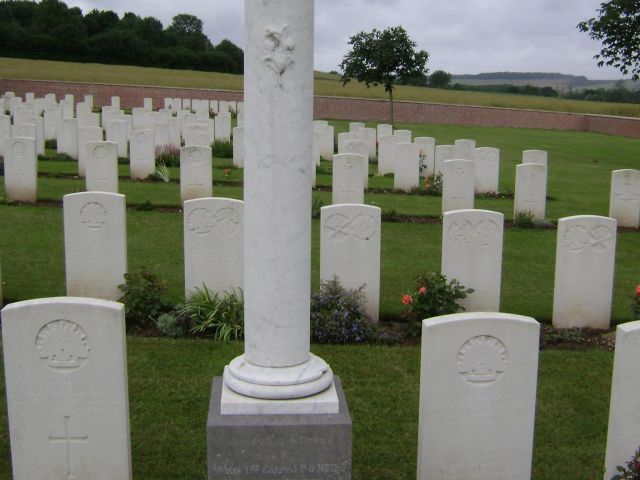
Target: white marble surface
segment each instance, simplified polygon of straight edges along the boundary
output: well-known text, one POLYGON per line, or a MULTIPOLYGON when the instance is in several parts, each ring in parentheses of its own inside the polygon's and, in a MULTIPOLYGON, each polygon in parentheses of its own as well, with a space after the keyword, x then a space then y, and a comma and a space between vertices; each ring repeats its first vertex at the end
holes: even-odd
POLYGON ((631 169, 613 170, 611 183, 610 198, 609 216, 617 220, 619 226, 636 228, 640 227, 640 170, 631 169))
POLYGON ((456 480, 460 479, 489 480, 505 479, 514 480, 530 480, 532 459, 538 361, 539 325, 533 318, 497 313, 464 313, 423 320, 420 378, 417 479, 422 480, 456 480))
POLYGON ((86 175, 86 164, 91 154, 87 148, 87 144, 90 142, 95 142, 102 141, 104 133, 101 127, 89 125, 91 126, 80 126, 78 130, 78 175, 84 178, 86 175))
POLYGON ((394 173, 394 137, 391 135, 378 136, 378 175, 384 175, 394 173))
POLYGON ((26 301, 9 305, 2 310, 2 330, 12 464, 14 480, 58 479, 130 480, 132 472, 131 467, 124 309, 122 304, 95 299, 61 297, 26 301))
POLYGON ((454 141, 454 158, 458 159, 475 160, 475 154, 476 144, 475 140, 465 139, 458 139, 454 141))
POLYGON ((530 212, 535 220, 541 220, 545 219, 546 203, 547 173, 547 169, 546 165, 537 163, 528 163, 516 165, 516 177, 514 207, 514 216, 520 213, 525 213, 530 212))
POLYGON ((500 150, 492 147, 480 147, 475 149, 474 155, 475 165, 475 189, 476 193, 495 193, 499 191, 499 176, 500 154, 500 150))
POLYGON ((552 322, 555 328, 579 328, 608 329, 610 325, 612 303, 617 227, 617 220, 607 217, 582 215, 562 218, 558 221, 553 310, 552 322))
POLYGON ((106 141, 100 141, 96 142, 88 142, 84 145, 87 152, 87 159, 85 165, 85 176, 86 189, 89 191, 96 191, 118 193, 118 164, 117 143, 106 141))
POLYGON ((199 198, 211 197, 213 189, 212 184, 212 151, 210 147, 204 146, 192 146, 180 148, 180 182, 181 200, 183 201, 199 198))
POLYGON ((14 137, 3 140, 4 161, 4 181, 5 193, 8 198, 13 201, 33 203, 37 201, 37 163, 35 139, 26 137, 14 137))
POLYGON ((126 216, 124 195, 102 192, 83 192, 74 194, 64 195, 63 201, 66 279, 67 295, 100 298, 107 300, 117 300, 124 294, 117 287, 125 282, 124 275, 127 271, 126 216))
POLYGON ((332 204, 349 204, 364 203, 364 184, 362 172, 367 158, 364 155, 345 153, 333 155, 332 184, 332 204))
POLYGON ((394 146, 394 190, 409 192, 419 187, 420 178, 419 163, 419 148, 417 144, 413 143, 396 143, 394 146))
POLYGON ((150 129, 141 129, 132 131, 130 145, 130 166, 131 178, 136 179, 144 179, 154 174, 156 169, 155 158, 155 147, 154 130, 150 129))
POLYGON ((540 164, 547 165, 548 161, 548 152, 541 150, 524 150, 522 158, 522 163, 536 163, 540 164))
POLYGON ((420 177, 427 178, 434 175, 435 163, 435 149, 436 139, 432 137, 416 137, 413 142, 418 145, 419 155, 424 166, 424 167, 420 172, 420 177))
POLYGON ((434 167, 435 175, 442 175, 444 172, 444 162, 448 160, 454 159, 454 145, 436 145, 434 157, 435 157, 434 163, 434 167))
POLYGON ((442 200, 442 213, 454 210, 467 209, 473 209, 475 198, 475 162, 471 160, 455 159, 443 162, 442 200))

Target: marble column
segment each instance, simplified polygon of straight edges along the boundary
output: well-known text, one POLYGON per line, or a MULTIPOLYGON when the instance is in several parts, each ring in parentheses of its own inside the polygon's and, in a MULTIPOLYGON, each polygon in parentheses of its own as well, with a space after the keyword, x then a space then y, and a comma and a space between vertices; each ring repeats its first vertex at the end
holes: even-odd
POLYGON ((310 396, 329 388, 333 382, 332 371, 323 360, 310 353, 311 202, 312 158, 314 0, 245 0, 245 159, 244 182, 245 219, 244 240, 245 351, 225 368, 224 383, 230 389, 244 396, 267 399, 290 399, 310 396))

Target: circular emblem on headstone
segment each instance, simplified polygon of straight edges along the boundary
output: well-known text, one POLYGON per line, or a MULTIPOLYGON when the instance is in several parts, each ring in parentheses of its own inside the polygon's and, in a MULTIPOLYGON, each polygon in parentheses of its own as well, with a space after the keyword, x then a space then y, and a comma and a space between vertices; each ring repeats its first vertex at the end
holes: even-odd
POLYGON ((16 141, 15 143, 14 141, 12 148, 12 152, 15 157, 19 158, 23 157, 26 153, 26 148, 27 148, 25 143, 21 141, 16 141))
POLYGON ((104 145, 99 145, 94 148, 93 152, 93 156, 99 160, 103 160, 106 158, 107 154, 107 149, 104 145))
POLYGON ((454 221, 449 228, 449 237, 454 244, 459 243, 467 243, 471 238, 473 234, 474 230, 473 226, 470 221, 454 221))
POLYGON ((362 214, 355 217, 352 222, 352 227, 353 235, 359 240, 363 241, 367 241, 372 238, 377 231, 377 227, 375 218, 369 215, 362 214))
POLYGON ((231 236, 238 232, 240 228, 240 213, 236 210, 232 208, 222 208, 216 212, 214 216, 215 220, 215 225, 217 225, 218 230, 222 235, 231 236))
POLYGON ((196 235, 201 236, 209 234, 213 229, 216 222, 213 214, 208 208, 196 208, 189 214, 188 223, 189 230, 196 235))
POLYGON ((35 340, 35 345, 38 357, 43 361, 47 367, 55 371, 63 373, 70 372, 79 368, 84 364, 89 357, 90 349, 88 338, 84 330, 77 323, 64 319, 58 319, 45 324, 38 333, 35 340))
POLYGON ((108 214, 106 208, 101 204, 97 202, 89 202, 80 209, 80 222, 89 229, 94 230, 102 228, 108 219, 108 214))
POLYGON ((608 228, 602 225, 597 226, 590 230, 583 226, 579 225, 574 225, 567 230, 563 236, 563 244, 570 250, 574 252, 578 252, 582 251, 586 248, 590 248, 597 252, 601 252, 606 251, 609 247, 614 235, 608 228))
POLYGON ((457 361, 458 371, 463 380, 468 383, 477 386, 488 386, 500 379, 506 370, 508 365, 508 353, 505 345, 496 337, 485 335, 473 337, 463 344, 457 355, 457 361))
POLYGON ((482 220, 475 226, 474 231, 472 237, 476 244, 481 245, 479 246, 487 247, 497 242, 499 237, 499 228, 497 224, 493 221, 489 220, 482 220))
POLYGON ((195 149, 190 152, 189 157, 190 162, 197 164, 201 163, 204 159, 204 155, 203 157, 201 150, 195 149))

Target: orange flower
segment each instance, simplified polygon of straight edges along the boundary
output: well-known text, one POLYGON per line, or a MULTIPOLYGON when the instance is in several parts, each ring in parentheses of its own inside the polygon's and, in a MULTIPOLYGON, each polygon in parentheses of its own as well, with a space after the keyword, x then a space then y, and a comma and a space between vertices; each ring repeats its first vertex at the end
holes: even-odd
POLYGON ((418 290, 419 295, 425 295, 427 291, 427 288, 423 286, 424 287, 420 287, 419 292, 418 290))
POLYGON ((405 305, 407 305, 413 302, 413 300, 411 296, 407 294, 404 294, 402 298, 402 303, 405 305))

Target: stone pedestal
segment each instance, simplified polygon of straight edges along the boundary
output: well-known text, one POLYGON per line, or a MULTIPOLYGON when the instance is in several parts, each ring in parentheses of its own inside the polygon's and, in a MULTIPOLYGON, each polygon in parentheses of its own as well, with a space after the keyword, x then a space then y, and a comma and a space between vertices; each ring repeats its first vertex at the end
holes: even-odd
MULTIPOLYGON (((207 425, 208 480, 263 480, 267 479, 308 480, 349 480, 351 475, 352 423, 339 378, 334 376, 335 387, 339 401, 339 414, 282 414, 260 415, 221 415, 221 398, 224 386, 220 376, 213 379, 210 408, 207 425)), ((302 400, 288 400, 293 403, 302 400)))

